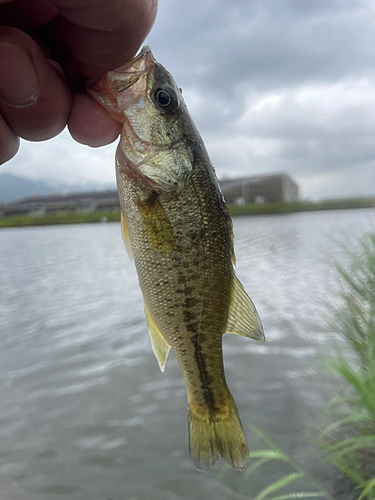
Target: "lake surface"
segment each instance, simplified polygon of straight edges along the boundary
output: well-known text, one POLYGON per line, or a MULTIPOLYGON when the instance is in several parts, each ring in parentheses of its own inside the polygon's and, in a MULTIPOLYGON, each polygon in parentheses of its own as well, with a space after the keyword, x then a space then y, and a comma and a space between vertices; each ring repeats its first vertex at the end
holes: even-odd
MULTIPOLYGON (((222 479, 216 479, 224 463, 220 460, 208 473, 203 474, 193 469, 188 457, 187 407, 185 386, 176 361, 171 351, 164 374, 160 372, 150 346, 141 296, 133 263, 127 257, 121 240, 119 223, 0 230, 0 500, 68 499, 75 500, 129 500, 232 499, 239 492, 252 499, 260 489, 278 478, 277 474, 291 470, 259 469, 254 477, 231 469, 222 479)), ((355 241, 366 232, 375 230, 375 210, 355 210, 234 218, 237 273, 256 305, 264 325, 267 341, 264 345, 232 334, 224 336, 224 359, 228 384, 237 402, 250 449, 266 448, 245 425, 252 423, 264 430, 280 446, 309 470, 319 470, 316 451, 311 443, 316 435, 318 414, 335 392, 321 369, 320 355, 329 352, 331 342, 323 330, 326 306, 334 297, 336 279, 329 261, 341 255, 336 241, 355 241)), ((335 489, 334 481, 321 474, 320 478, 337 498, 349 498, 335 489)), ((300 483, 301 490, 312 491, 311 485, 300 483)))

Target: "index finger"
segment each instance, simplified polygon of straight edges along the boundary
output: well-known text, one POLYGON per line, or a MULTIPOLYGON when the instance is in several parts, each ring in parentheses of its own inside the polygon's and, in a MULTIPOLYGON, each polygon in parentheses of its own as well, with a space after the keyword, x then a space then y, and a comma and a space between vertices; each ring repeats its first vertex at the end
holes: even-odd
POLYGON ((95 0, 51 0, 61 14, 52 22, 51 34, 54 40, 58 40, 58 51, 72 57, 81 75, 86 79, 95 78, 126 63, 135 55, 151 28, 155 19, 157 6, 157 0, 95 0))

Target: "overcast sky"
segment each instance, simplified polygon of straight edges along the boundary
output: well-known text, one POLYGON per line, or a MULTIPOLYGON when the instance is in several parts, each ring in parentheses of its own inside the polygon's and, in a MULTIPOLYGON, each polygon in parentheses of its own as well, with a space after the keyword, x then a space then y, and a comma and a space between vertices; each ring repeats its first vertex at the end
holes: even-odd
MULTIPOLYGON (((303 198, 315 198, 375 194, 375 3, 370 0, 258 0, 190 0, 186 2, 171 0, 160 0, 158 16, 154 28, 147 41, 151 46, 155 56, 173 75, 180 86, 191 113, 206 143, 219 178, 286 171, 299 182, 303 198)), ((101 149, 92 149, 76 144, 65 130, 59 137, 44 143, 23 143, 19 154, 0 171, 67 182, 114 181, 114 144, 101 149)))

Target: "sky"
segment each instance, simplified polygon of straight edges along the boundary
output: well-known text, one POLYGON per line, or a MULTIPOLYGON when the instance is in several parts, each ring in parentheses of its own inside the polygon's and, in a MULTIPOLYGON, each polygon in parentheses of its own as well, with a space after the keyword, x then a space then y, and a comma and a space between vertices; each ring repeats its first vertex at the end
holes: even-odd
MULTIPOLYGON (((159 10, 155 25, 146 42, 150 44, 156 57, 172 74, 180 87, 191 114, 205 142, 219 178, 280 172, 286 172, 299 182, 302 199, 375 195, 375 3, 370 0, 190 0, 186 2, 171 0, 159 0, 159 10)), ((116 143, 96 150, 77 144, 65 131, 57 137, 43 143, 22 142, 21 149, 15 158, 0 168, 0 172, 71 183, 114 181, 114 154, 116 143)))

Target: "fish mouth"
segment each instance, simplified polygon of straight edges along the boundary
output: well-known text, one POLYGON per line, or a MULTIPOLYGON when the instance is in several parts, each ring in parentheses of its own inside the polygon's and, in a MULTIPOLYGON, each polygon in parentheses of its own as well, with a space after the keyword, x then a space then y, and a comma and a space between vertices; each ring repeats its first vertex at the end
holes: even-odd
POLYGON ((155 62, 150 46, 144 46, 138 55, 137 55, 125 65, 107 74, 108 84, 109 90, 115 93, 123 91, 138 81, 140 77, 150 70, 155 62))
POLYGON ((127 70, 132 72, 141 71, 147 70, 155 61, 152 51, 149 45, 145 45, 137 55, 126 64, 120 68, 114 71, 118 72, 127 70))
POLYGON ((106 75, 95 81, 88 84, 88 91, 94 98, 105 89, 108 92, 116 94, 125 90, 138 81, 144 74, 150 70, 156 61, 153 55, 150 47, 146 45, 141 50, 136 56, 123 66, 107 73, 106 75))
POLYGON ((88 83, 87 88, 88 93, 97 101, 104 106, 112 117, 123 123, 123 111, 127 101, 131 101, 137 94, 146 92, 148 75, 156 62, 150 47, 146 45, 142 49, 133 59, 123 66, 106 74, 99 79, 88 83), (130 93, 124 92, 130 87, 134 87, 130 93))

